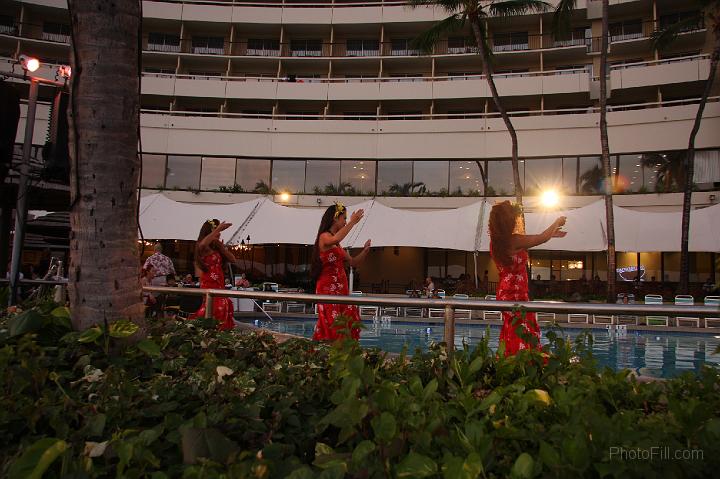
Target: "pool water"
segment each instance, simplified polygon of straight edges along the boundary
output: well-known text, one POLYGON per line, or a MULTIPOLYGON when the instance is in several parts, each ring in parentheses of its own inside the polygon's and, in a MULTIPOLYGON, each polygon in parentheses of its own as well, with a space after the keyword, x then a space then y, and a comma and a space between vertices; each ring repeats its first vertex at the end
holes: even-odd
MULTIPOLYGON (((720 367, 720 355, 712 354, 720 343, 720 335, 645 331, 621 331, 598 329, 564 328, 562 334, 572 340, 585 331, 589 331, 593 338, 592 353, 599 366, 608 366, 615 369, 631 369, 642 375, 667 378, 689 371, 699 372, 704 364, 720 367)), ((366 329, 361 331, 360 343, 364 347, 376 347, 389 352, 399 353, 406 345, 411 355, 417 347, 426 351, 432 342, 441 342, 443 337, 443 324, 363 321, 366 329)), ((261 319, 247 321, 263 328, 310 338, 314 332, 315 320, 276 318, 272 321, 261 319)), ((462 347, 463 341, 471 346, 478 343, 486 333, 488 326, 456 324, 455 347, 462 347)), ((500 326, 490 325, 489 346, 495 351, 499 342, 500 326)), ((548 342, 546 338, 540 337, 543 344, 548 342)))

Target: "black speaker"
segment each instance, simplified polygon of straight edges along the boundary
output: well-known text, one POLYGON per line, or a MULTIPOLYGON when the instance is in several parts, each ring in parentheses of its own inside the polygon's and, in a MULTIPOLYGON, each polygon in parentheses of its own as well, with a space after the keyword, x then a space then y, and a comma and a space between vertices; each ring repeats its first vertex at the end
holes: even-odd
POLYGON ((0 110, 3 114, 0 114, 0 188, 4 185, 12 160, 14 147, 20 115, 20 95, 16 88, 7 81, 0 80, 0 110))
POLYGON ((67 112, 69 101, 69 94, 61 90, 58 90, 54 99, 50 117, 47 140, 43 150, 43 159, 45 163, 45 167, 43 173, 43 179, 65 183, 69 182, 68 130, 67 112))

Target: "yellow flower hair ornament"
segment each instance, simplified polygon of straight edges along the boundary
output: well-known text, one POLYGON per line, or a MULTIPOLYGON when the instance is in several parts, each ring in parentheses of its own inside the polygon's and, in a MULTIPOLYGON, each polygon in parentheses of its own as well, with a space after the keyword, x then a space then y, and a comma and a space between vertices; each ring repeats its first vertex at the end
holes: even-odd
POLYGON ((340 215, 345 214, 346 210, 345 206, 341 203, 340 202, 336 202, 335 204, 335 208, 334 219, 338 219, 340 215))

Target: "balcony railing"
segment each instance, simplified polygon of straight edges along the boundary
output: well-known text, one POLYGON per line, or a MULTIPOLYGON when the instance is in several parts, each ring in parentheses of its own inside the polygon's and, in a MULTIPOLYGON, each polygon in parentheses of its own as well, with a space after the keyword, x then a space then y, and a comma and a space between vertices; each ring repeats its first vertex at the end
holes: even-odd
POLYGON ((42 32, 41 39, 44 40, 59 43, 64 43, 69 44, 71 39, 70 35, 65 34, 55 33, 42 32))

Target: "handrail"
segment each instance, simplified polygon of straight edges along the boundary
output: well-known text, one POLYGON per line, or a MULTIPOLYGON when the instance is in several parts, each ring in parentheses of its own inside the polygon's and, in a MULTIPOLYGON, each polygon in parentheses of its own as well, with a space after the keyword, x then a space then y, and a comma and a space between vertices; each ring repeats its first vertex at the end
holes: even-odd
POLYGON ((675 316, 689 316, 712 317, 720 314, 720 306, 645 304, 564 303, 558 302, 529 301, 525 302, 444 298, 436 299, 366 296, 319 295, 314 294, 226 290, 198 288, 160 287, 143 287, 143 292, 183 295, 204 296, 206 303, 206 318, 212 317, 212 301, 214 297, 244 298, 256 300, 291 300, 296 302, 315 303, 415 307, 444 309, 444 339, 450 352, 454 350, 455 322, 454 313, 455 309, 506 311, 521 307, 530 312, 583 313, 590 311, 601 314, 621 314, 643 316, 659 314, 675 316))

